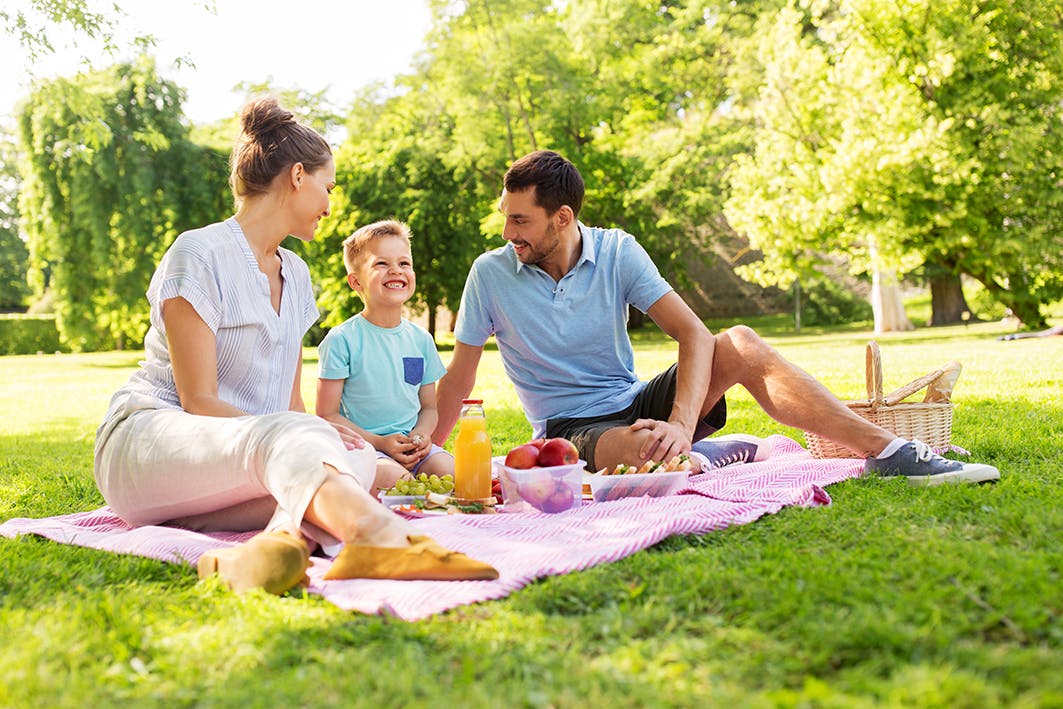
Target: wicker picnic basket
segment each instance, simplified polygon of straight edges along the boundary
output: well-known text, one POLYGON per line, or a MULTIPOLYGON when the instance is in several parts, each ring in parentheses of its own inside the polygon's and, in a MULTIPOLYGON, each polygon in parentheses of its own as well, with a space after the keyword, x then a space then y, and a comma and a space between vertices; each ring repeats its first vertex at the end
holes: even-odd
MULTIPOLYGON (((958 362, 952 362, 942 368, 923 376, 884 396, 881 357, 877 342, 870 341, 866 351, 866 376, 867 400, 844 402, 849 408, 862 417, 902 438, 920 440, 935 450, 950 446, 953 414, 951 391, 961 368, 958 362), (928 388, 927 402, 905 402, 904 399, 924 388, 928 388)), ((816 458, 854 458, 862 455, 836 443, 810 432, 805 432, 805 438, 812 456, 816 458)))

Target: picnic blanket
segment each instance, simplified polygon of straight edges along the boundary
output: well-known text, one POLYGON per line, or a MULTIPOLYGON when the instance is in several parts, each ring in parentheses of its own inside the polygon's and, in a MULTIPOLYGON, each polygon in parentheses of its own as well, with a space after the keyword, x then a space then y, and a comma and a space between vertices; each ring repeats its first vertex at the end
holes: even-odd
MULTIPOLYGON (((501 598, 542 577, 576 571, 623 558, 675 534, 702 534, 732 525, 745 524, 789 506, 826 506, 832 501, 823 486, 861 475, 864 461, 848 459, 815 460, 793 439, 772 435, 773 453, 767 461, 723 468, 691 477, 680 494, 661 498, 643 497, 583 505, 580 509, 554 515, 535 513, 425 517, 412 522, 443 545, 491 564, 501 573, 498 580, 457 582, 372 580, 364 579, 325 581, 322 577, 332 561, 313 557, 309 590, 342 608, 369 614, 388 614, 411 622, 467 604, 501 598)), ((92 511, 41 519, 12 518, 0 525, 0 536, 32 534, 69 544, 193 565, 204 551, 246 541, 253 533, 202 533, 166 526, 129 527, 106 507, 92 511)))

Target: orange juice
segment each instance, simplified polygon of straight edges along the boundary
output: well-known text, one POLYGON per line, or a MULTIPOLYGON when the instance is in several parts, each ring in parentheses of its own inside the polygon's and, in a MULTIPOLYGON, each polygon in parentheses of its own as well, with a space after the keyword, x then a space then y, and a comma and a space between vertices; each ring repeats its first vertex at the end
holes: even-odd
POLYGON ((491 443, 487 432, 485 415, 482 406, 482 400, 464 400, 459 425, 459 430, 454 443, 455 472, 454 477, 455 484, 454 497, 470 500, 491 497, 491 443))

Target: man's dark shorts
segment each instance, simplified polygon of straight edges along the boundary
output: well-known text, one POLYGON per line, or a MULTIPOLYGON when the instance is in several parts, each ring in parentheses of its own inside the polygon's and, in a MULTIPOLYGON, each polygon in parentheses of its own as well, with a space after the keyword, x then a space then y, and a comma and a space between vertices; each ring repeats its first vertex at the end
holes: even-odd
MULTIPOLYGON (((546 423, 546 438, 556 437, 565 438, 573 442, 579 450, 580 457, 590 468, 594 466, 594 456, 597 443, 602 434, 610 429, 632 425, 637 419, 667 420, 671 412, 675 396, 677 365, 672 365, 669 369, 649 381, 627 408, 617 413, 595 417, 550 419, 546 423)), ((697 441, 724 427, 726 420, 726 400, 722 397, 697 425, 692 441, 697 441)))

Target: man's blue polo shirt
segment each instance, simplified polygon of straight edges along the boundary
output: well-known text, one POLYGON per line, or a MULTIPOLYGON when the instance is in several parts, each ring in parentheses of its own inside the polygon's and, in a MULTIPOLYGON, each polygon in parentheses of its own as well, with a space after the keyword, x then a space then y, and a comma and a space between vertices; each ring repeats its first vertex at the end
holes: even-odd
POLYGON ((547 419, 606 415, 625 409, 645 384, 635 375, 632 346, 626 330, 629 304, 644 312, 672 289, 635 237, 620 230, 579 226, 582 238, 582 255, 574 268, 557 283, 538 266, 521 264, 510 244, 478 256, 468 275, 455 327, 455 340, 479 348, 494 333, 506 372, 513 383, 536 436, 543 435, 547 419))

